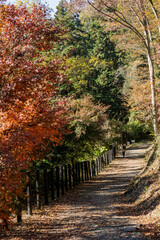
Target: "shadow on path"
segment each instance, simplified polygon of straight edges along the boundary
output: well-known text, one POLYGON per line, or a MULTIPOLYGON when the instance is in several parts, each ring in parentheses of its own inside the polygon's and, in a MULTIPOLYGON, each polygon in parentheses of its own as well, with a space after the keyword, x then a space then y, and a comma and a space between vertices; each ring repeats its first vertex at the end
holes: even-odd
POLYGON ((73 240, 71 239, 82 240, 112 240, 117 239, 126 240, 143 240, 145 239, 137 229, 136 222, 133 217, 129 216, 128 212, 122 214, 119 209, 123 203, 123 194, 132 178, 140 172, 144 166, 144 155, 145 151, 148 146, 144 144, 137 148, 127 150, 126 157, 124 158, 118 157, 96 177, 90 181, 86 182, 71 190, 61 199, 46 207, 41 211, 36 211, 32 217, 26 218, 25 223, 20 227, 7 233, 3 239, 29 239, 27 240, 36 239, 56 239, 73 240))

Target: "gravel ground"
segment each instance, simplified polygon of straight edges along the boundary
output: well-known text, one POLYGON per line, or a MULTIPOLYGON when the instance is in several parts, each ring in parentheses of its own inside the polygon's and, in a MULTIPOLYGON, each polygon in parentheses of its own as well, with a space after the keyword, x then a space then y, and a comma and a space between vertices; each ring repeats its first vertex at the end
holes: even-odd
POLYGON ((126 158, 119 156, 96 177, 89 181, 82 184, 65 194, 65 196, 39 211, 34 211, 34 214, 30 217, 25 216, 21 226, 13 226, 13 229, 5 233, 0 239, 42 239, 85 240, 112 240, 116 239, 127 240, 142 240, 146 239, 139 230, 138 225, 138 217, 133 216, 128 212, 124 212, 125 204, 128 207, 124 200, 123 194, 132 178, 140 172, 144 166, 144 154, 148 146, 147 144, 142 143, 136 148, 131 148, 126 151, 126 158), (121 207, 123 207, 123 212, 121 211, 121 207))

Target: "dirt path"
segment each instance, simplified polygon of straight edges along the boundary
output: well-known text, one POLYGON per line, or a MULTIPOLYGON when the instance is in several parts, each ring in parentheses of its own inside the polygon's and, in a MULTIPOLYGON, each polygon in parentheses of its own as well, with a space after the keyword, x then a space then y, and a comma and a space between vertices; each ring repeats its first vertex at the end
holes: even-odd
POLYGON ((125 214, 121 212, 121 205, 124 209, 125 204, 123 200, 123 194, 131 178, 138 174, 144 166, 144 154, 148 144, 141 144, 137 149, 128 149, 125 158, 118 157, 95 178, 85 183, 80 185, 66 194, 61 200, 57 200, 54 205, 50 205, 44 208, 43 210, 34 212, 34 215, 30 217, 26 217, 22 226, 16 227, 16 231, 13 230, 9 232, 3 237, 1 239, 46 239, 80 240, 106 240, 121 239, 136 240, 145 239, 137 229, 137 221, 136 217, 131 216, 126 212, 125 214))

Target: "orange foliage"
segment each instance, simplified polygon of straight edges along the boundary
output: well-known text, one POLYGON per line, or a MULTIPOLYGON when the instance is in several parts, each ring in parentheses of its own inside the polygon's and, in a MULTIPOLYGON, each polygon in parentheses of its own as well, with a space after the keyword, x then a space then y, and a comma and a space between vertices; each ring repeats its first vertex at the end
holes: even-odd
POLYGON ((64 100, 56 101, 57 90, 56 87, 64 78, 59 73, 62 64, 56 60, 48 62, 47 55, 43 53, 50 50, 58 40, 61 32, 53 26, 53 22, 49 19, 45 8, 39 5, 34 5, 29 11, 24 5, 17 8, 13 5, 1 5, 0 12, 0 79, 0 158, 0 218, 7 220, 10 214, 15 211, 16 201, 17 196, 22 196, 25 181, 24 177, 25 175, 22 170, 27 170, 31 161, 37 158, 41 159, 47 150, 48 144, 51 139, 56 145, 60 142, 65 131, 66 118, 64 120, 64 100), (54 100, 54 104, 50 103, 54 100))
POLYGON ((134 111, 136 115, 137 118, 143 122, 146 121, 147 123, 150 119, 150 122, 152 117, 151 100, 151 94, 150 85, 149 81, 135 80, 136 81, 132 81, 130 84, 131 89, 128 94, 129 94, 129 98, 128 100, 131 107, 131 111, 134 111))

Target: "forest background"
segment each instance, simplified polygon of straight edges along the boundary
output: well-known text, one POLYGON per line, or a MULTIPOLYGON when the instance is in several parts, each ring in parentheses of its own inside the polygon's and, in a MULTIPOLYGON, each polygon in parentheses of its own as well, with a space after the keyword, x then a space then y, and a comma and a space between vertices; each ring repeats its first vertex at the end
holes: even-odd
POLYGON ((11 214, 16 212, 19 199, 25 198, 24 189, 27 183, 26 171, 40 167, 57 166, 61 164, 94 159, 102 152, 109 149, 113 144, 120 144, 134 139, 138 140, 148 137, 158 136, 159 109, 159 20, 159 1, 138 0, 134 1, 96 1, 94 3, 87 1, 70 1, 61 0, 53 18, 50 14, 50 10, 44 5, 36 1, 29 1, 25 2, 17 1, 15 5, 6 3, 1 0, 0 19, 0 120, 0 140, 1 144, 0 167, 0 218, 7 223, 11 214))

